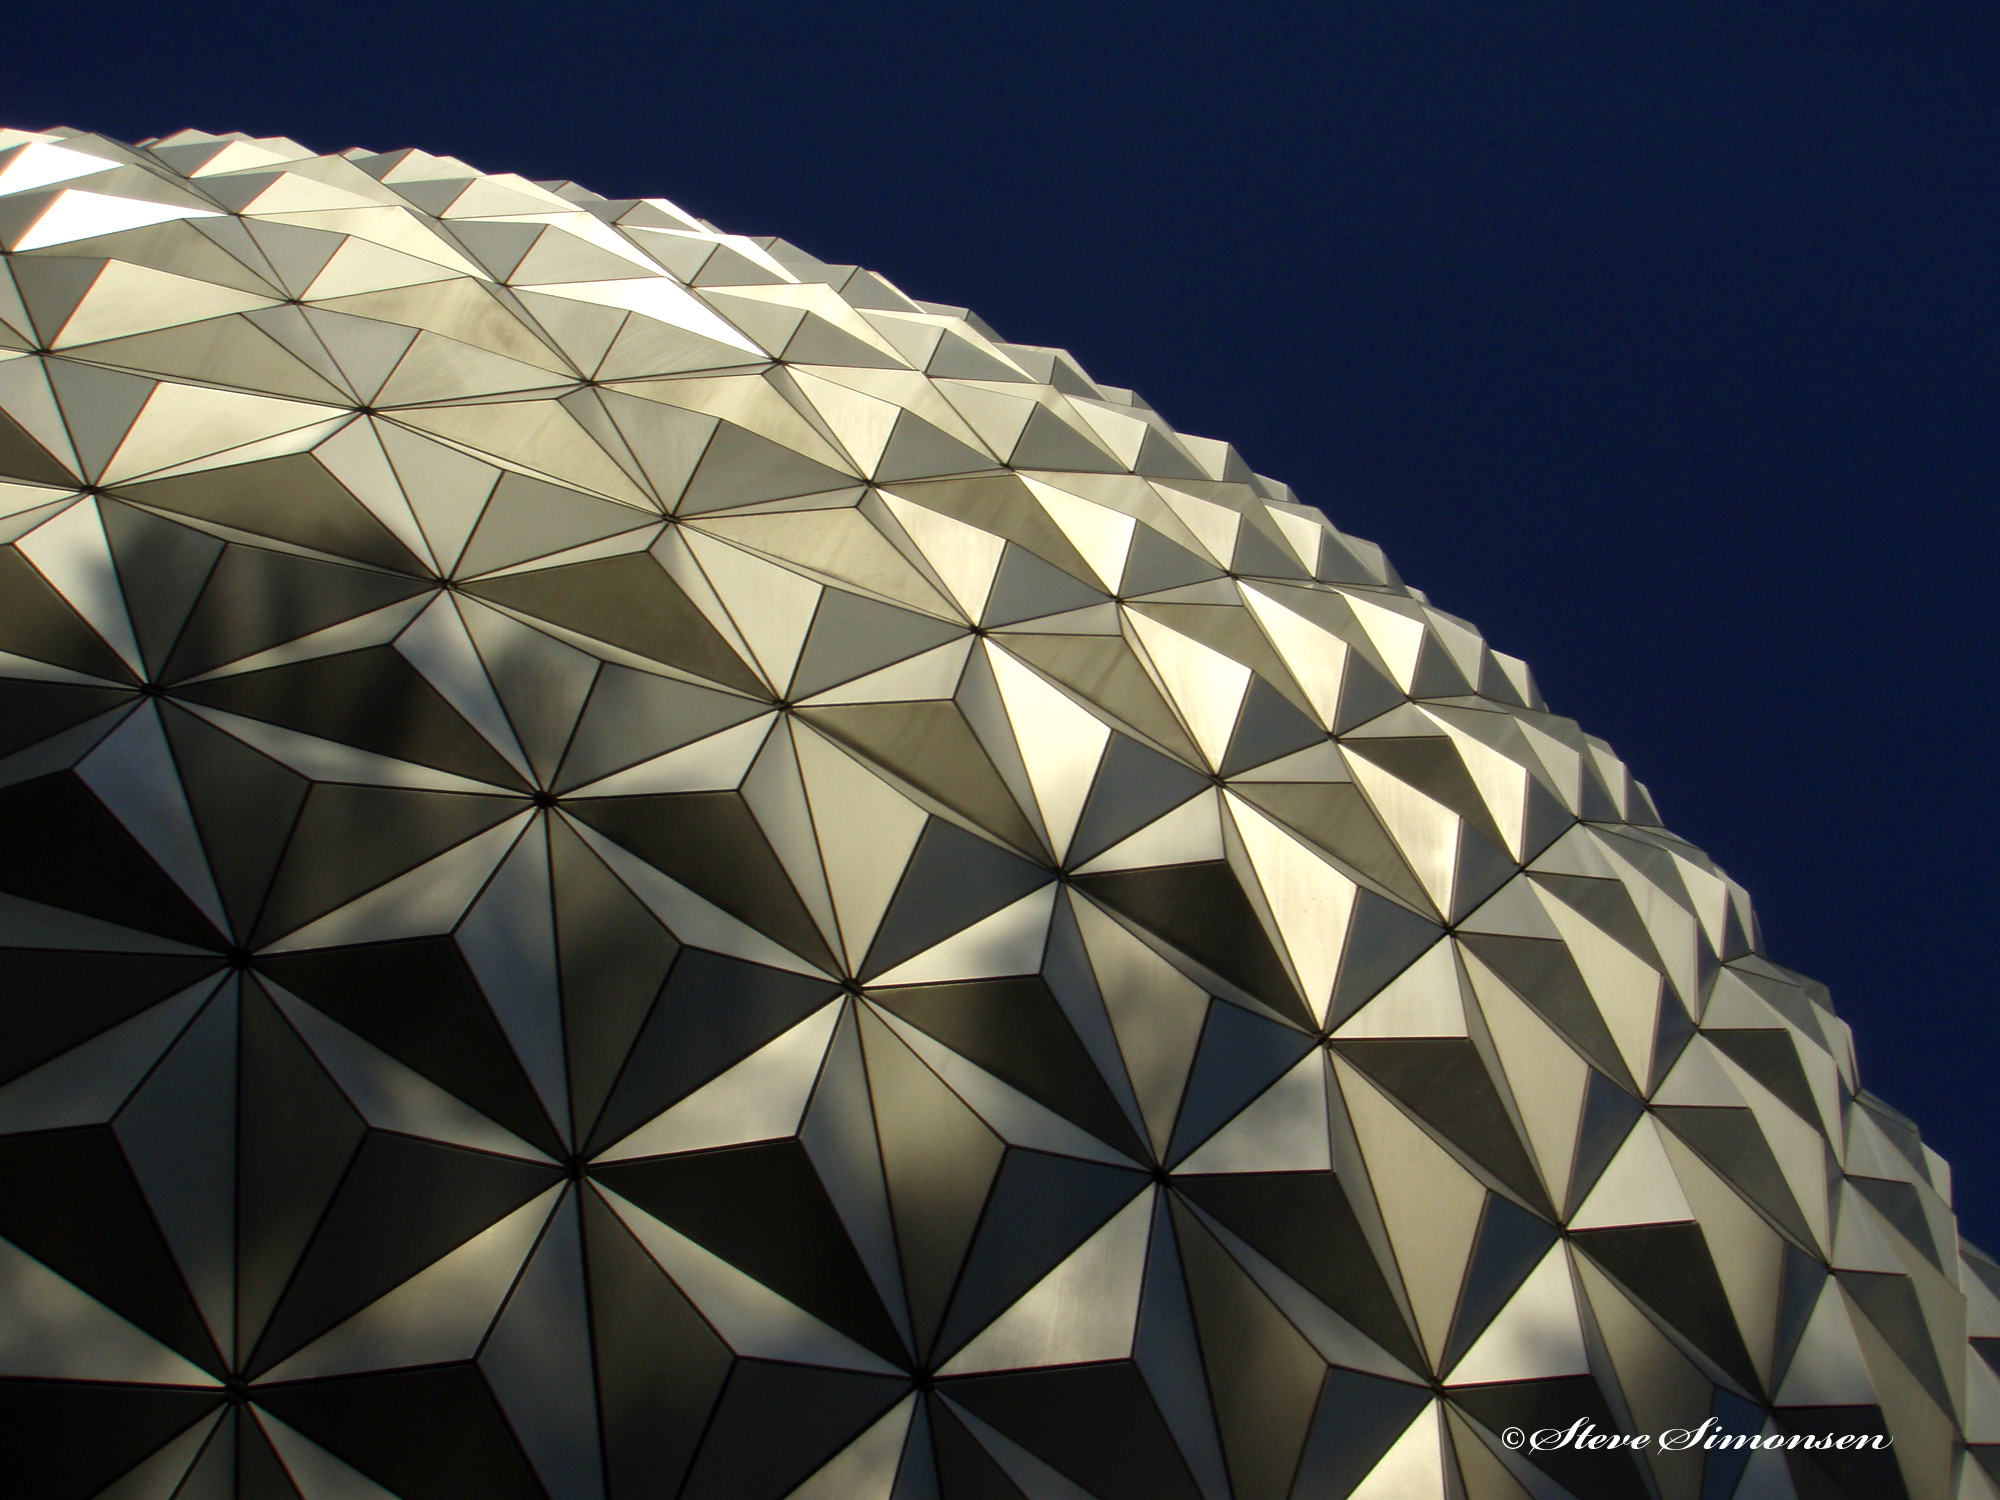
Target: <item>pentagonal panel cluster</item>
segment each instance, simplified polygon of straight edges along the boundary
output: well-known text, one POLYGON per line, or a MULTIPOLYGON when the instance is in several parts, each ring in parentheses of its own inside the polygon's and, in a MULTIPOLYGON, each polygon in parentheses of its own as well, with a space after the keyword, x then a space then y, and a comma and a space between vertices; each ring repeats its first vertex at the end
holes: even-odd
POLYGON ((1609 749, 1543 709, 1526 672, 1220 444, 1176 434, 1134 396, 855 269, 717 231, 659 200, 615 202, 411 152, 317 157, 288 142, 185 134, 138 150, 73 132, 0 134, 0 1115, 0 1470, 35 1496, 485 1497, 1367 1497, 1985 1495, 2000 1385, 1982 1352, 2000 1331, 1999 1270, 1958 1243, 1943 1165, 1856 1078, 1824 992, 1761 959, 1743 892, 1669 833, 1609 749), (1726 1447, 1515 1452, 1504 1435, 1582 1420, 1609 1434, 1708 1428, 1726 1447), (1882 1433, 1894 1448, 1762 1446, 1882 1433))

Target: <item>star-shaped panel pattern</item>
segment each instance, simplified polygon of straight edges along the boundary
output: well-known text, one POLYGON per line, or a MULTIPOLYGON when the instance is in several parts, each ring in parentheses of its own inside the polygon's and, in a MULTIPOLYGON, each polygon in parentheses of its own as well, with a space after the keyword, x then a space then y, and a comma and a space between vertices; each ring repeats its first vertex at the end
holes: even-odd
POLYGON ((1958 1240, 1945 1165, 1856 1080, 1849 1036, 1820 988, 1761 957, 1748 897, 1659 818, 1612 751, 1544 707, 1527 672, 1221 443, 1175 433, 1135 396, 863 271, 715 229, 659 199, 615 201, 411 151, 317 156, 289 141, 185 133, 136 148, 72 131, 0 133, 0 1470, 25 1495, 126 1500, 782 1500, 1517 1500, 2000 1495, 2000 1268, 1958 1240), (1607 1434, 1703 1427, 1727 1441, 1686 1451, 1514 1451, 1501 1435, 1587 1419, 1607 1434))

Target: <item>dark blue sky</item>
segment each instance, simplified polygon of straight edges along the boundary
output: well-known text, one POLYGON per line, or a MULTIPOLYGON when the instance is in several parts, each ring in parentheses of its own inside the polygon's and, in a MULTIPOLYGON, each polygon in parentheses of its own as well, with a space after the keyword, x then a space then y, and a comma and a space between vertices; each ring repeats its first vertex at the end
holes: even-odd
POLYGON ((316 148, 422 146, 489 170, 574 178, 608 195, 662 194, 734 231, 782 234, 821 257, 875 266, 915 297, 969 304, 1012 340, 1066 346, 1096 378, 1136 388, 1183 430, 1224 438, 1354 533, 1382 542, 1408 579, 1534 666, 1552 706, 1614 743, 1678 831, 1706 848, 1754 893, 1772 956, 1826 981, 1857 1034, 1863 1077, 1955 1162, 1968 1234, 2000 1250, 2000 1159, 1989 1095, 2000 1051, 1992 936, 2000 830, 1989 786, 2000 646, 1991 597, 2000 556, 2000 10, 1989 4, 1605 4, 1037 5, 1000 7, 270 5, 16 10, 0 72, 0 117, 139 137, 185 127, 289 134, 316 148))

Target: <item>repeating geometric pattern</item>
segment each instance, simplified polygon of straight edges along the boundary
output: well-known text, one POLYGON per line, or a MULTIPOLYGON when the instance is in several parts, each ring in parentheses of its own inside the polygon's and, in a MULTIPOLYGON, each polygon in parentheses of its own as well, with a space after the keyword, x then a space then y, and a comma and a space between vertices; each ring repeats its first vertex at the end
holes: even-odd
POLYGON ((0 1468, 20 1495, 315 1500, 1093 1497, 1111 1500, 2000 1495, 2000 1268, 1959 1242, 1944 1164, 1856 1081, 1849 1036, 1821 988, 1762 958, 1747 896, 1659 819, 1611 750, 1545 709, 1527 673, 1222 444, 1175 433, 1134 396, 857 269, 715 230, 660 200, 614 201, 414 152, 317 156, 287 141, 185 133, 138 149, 67 130, 0 137, 0 1359, 0 1468), (1892 1451, 1511 1452, 1498 1435, 1584 1417, 1606 1431, 1894 1435, 1892 1451))

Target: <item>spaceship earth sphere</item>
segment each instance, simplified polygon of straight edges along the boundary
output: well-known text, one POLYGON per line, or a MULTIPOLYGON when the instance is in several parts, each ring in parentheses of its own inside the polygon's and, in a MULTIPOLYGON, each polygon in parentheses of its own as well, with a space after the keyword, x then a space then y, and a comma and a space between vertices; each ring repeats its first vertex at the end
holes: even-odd
POLYGON ((1819 986, 1767 960, 1745 892, 1671 832, 1613 751, 1543 705, 1527 671, 1221 442, 1176 433, 1136 396, 859 269, 713 228, 660 199, 612 200, 412 151, 319 156, 289 141, 187 133, 137 146, 63 129, 0 134, 0 1472, 19 1495, 57 1500, 1005 1500, 1675 1500, 1995 1497, 2000 1268, 1959 1241, 1945 1164, 1857 1080, 1849 1035, 1819 986))

